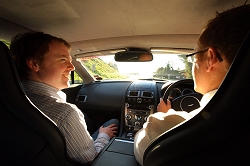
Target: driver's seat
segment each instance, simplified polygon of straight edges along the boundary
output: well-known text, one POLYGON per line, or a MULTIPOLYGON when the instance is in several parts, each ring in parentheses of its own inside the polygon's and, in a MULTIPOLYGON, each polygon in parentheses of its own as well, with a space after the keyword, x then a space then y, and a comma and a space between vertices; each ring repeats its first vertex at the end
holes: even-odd
POLYGON ((202 111, 193 118, 181 124, 175 128, 162 134, 151 143, 144 153, 144 166, 177 165, 250 165, 250 108, 249 104, 250 86, 250 34, 248 34, 239 51, 226 77, 215 95, 202 111))
POLYGON ((61 165, 76 165, 67 158, 65 141, 56 125, 37 108, 33 105, 25 95, 23 91, 14 65, 8 49, 4 43, 0 41, 0 79, 1 77, 0 86, 0 129, 1 133, 0 144, 0 165, 54 165, 52 166, 61 165))

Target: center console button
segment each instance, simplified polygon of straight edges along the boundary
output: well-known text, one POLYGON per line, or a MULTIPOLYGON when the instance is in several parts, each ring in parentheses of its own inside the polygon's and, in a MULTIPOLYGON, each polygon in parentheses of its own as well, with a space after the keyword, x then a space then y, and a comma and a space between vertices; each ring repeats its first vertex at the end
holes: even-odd
POLYGON ((142 98, 137 98, 137 103, 142 103, 142 98))
POLYGON ((129 114, 126 115, 126 120, 131 120, 132 116, 129 114))
POLYGON ((140 122, 136 121, 135 124, 135 126, 140 126, 140 122))
POLYGON ((141 119, 141 115, 136 114, 135 116, 135 120, 136 118, 139 122, 141 119))

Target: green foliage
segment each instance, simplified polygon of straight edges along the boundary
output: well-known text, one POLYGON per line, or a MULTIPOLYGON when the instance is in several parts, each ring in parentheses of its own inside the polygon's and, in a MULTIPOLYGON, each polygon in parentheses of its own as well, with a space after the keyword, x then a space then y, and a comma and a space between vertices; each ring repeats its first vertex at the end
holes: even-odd
POLYGON ((10 42, 7 41, 3 39, 0 39, 0 41, 1 41, 9 47, 10 47, 10 42))
POLYGON ((74 83, 83 83, 82 79, 78 74, 78 73, 74 71, 74 83))
POLYGON ((110 63, 108 64, 101 60, 102 59, 96 58, 92 58, 94 59, 82 60, 82 62, 84 65, 92 75, 101 77, 103 80, 108 79, 123 79, 127 78, 127 76, 121 75, 118 71, 117 65, 115 64, 110 63))
POLYGON ((180 59, 185 65, 185 73, 184 73, 186 78, 192 78, 192 63, 188 62, 186 56, 187 55, 178 55, 178 56, 180 59))
POLYGON ((169 61, 166 65, 166 67, 162 67, 158 68, 154 75, 154 77, 164 79, 181 79, 185 78, 184 74, 183 72, 178 70, 174 70, 173 67, 169 61))
POLYGON ((170 62, 167 63, 165 67, 162 67, 158 68, 154 75, 154 77, 166 79, 179 79, 188 78, 192 78, 192 63, 188 62, 186 56, 184 55, 178 55, 179 59, 185 64, 185 70, 173 70, 173 67, 170 62))

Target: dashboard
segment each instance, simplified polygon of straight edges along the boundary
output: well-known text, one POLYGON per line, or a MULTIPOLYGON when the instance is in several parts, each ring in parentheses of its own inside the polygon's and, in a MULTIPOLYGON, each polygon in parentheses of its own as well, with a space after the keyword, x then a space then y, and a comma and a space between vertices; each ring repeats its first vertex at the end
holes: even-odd
POLYGON ((120 120, 120 130, 119 135, 126 138, 133 139, 135 133, 142 128, 147 119, 149 115, 157 111, 157 106, 161 98, 167 90, 170 92, 169 95, 173 100, 177 98, 194 92, 192 83, 181 84, 169 90, 173 82, 169 82, 142 80, 137 80, 135 81, 106 81, 96 82, 84 85, 80 87, 75 98, 75 103, 79 109, 80 109, 94 120, 101 123, 111 118, 116 118, 120 120))

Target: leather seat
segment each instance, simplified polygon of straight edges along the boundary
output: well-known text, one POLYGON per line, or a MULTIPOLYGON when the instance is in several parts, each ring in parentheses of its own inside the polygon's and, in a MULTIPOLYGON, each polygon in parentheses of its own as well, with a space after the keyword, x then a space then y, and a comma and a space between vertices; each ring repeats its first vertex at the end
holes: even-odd
POLYGON ((144 166, 175 165, 249 165, 250 163, 249 157, 250 153, 250 108, 249 106, 250 96, 250 34, 248 34, 239 51, 226 77, 215 95, 202 111, 193 118, 173 129, 164 133, 152 142, 144 153, 144 166))
POLYGON ((0 84, 0 129, 1 133, 0 146, 0 165, 54 165, 52 166, 61 165, 77 165, 67 158, 65 141, 56 125, 37 108, 29 101, 21 87, 19 79, 17 75, 16 69, 13 63, 7 47, 4 43, 0 42, 0 75, 1 79, 0 84))

